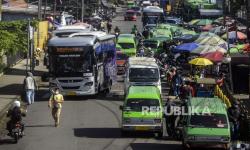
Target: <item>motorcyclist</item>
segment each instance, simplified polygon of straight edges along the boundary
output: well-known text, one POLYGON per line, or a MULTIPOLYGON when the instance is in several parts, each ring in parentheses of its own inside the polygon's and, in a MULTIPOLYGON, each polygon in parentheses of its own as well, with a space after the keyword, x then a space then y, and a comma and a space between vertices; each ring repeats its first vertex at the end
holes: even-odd
POLYGON ((24 123, 22 121, 22 116, 25 116, 26 111, 25 113, 24 109, 23 111, 20 106, 21 106, 20 101, 16 100, 15 100, 12 105, 12 107, 8 110, 7 117, 10 117, 10 119, 7 123, 7 130, 9 131, 8 135, 11 135, 11 132, 12 130, 18 122, 19 122, 21 126, 22 134, 23 136, 24 127, 24 123))
POLYGON ((132 29, 131 34, 135 34, 136 35, 138 31, 137 26, 135 24, 132 29))
POLYGON ((120 30, 118 26, 116 26, 114 30, 114 32, 120 34, 120 30))
POLYGON ((116 38, 118 38, 118 37, 120 34, 120 30, 118 26, 116 26, 114 30, 116 38))

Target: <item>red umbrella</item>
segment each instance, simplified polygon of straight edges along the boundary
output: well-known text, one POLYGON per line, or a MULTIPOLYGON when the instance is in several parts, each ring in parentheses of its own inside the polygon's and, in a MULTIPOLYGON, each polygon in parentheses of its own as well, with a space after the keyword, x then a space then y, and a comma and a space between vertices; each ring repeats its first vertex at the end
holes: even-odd
POLYGON ((202 55, 202 57, 206 58, 214 62, 219 62, 223 60, 224 56, 224 54, 223 53, 219 51, 214 51, 216 52, 207 53, 202 55))

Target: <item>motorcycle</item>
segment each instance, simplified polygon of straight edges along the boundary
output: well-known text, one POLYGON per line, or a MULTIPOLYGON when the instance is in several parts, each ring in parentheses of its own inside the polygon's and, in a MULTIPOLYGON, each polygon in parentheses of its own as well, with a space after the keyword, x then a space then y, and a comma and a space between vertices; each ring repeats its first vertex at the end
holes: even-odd
POLYGON ((14 142, 17 143, 18 143, 18 140, 23 137, 22 126, 23 125, 19 122, 17 122, 14 126, 12 130, 11 131, 10 135, 13 139, 14 137, 14 142))

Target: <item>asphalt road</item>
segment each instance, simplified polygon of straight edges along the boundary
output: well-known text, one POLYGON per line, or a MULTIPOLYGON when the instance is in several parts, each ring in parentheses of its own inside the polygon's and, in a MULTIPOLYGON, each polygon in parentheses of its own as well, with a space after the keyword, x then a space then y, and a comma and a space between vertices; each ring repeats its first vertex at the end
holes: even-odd
MULTIPOLYGON (((32 105, 28 109, 28 114, 24 121, 26 123, 25 136, 20 140, 18 144, 12 144, 12 139, 7 136, 2 137, 0 140, 0 149, 3 150, 143 150, 177 150, 181 149, 180 143, 181 142, 163 139, 155 139, 154 135, 148 134, 132 134, 125 138, 120 135, 121 113, 119 107, 124 100, 120 97, 115 96, 122 94, 123 84, 122 82, 117 82, 112 89, 112 94, 107 97, 92 98, 84 97, 66 97, 66 101, 63 106, 61 122, 60 126, 57 128, 53 127, 54 123, 52 119, 50 110, 47 106, 48 94, 46 82, 42 84, 44 85, 39 94, 39 99, 32 105)), ((136 24, 141 28, 141 23, 139 18, 137 22, 128 21, 124 22, 122 16, 119 16, 113 20, 113 27, 118 26, 122 31, 122 33, 126 33, 130 32, 133 25, 136 24)))

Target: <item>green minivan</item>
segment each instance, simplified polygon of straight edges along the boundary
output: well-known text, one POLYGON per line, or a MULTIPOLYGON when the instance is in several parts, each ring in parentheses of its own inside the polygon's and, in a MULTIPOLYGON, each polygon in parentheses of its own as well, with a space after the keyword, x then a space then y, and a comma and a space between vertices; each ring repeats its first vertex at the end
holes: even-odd
POLYGON ((230 139, 231 139, 230 130, 230 125, 225 104, 218 98, 214 97, 215 98, 192 98, 187 102, 188 110, 187 116, 183 118, 183 140, 182 140, 184 148, 189 149, 193 147, 204 147, 208 148, 209 147, 213 148, 216 147, 220 148, 229 149, 231 144, 230 139))
POLYGON ((132 34, 120 34, 117 40, 116 48, 120 50, 125 54, 128 56, 136 56, 136 52, 137 42, 135 36, 132 34))
POLYGON ((121 130, 123 135, 126 135, 127 132, 131 131, 150 132, 157 133, 158 138, 163 136, 163 106, 159 89, 155 86, 131 86, 129 89, 128 93, 125 98, 124 105, 119 107, 122 111, 122 121, 121 130))

